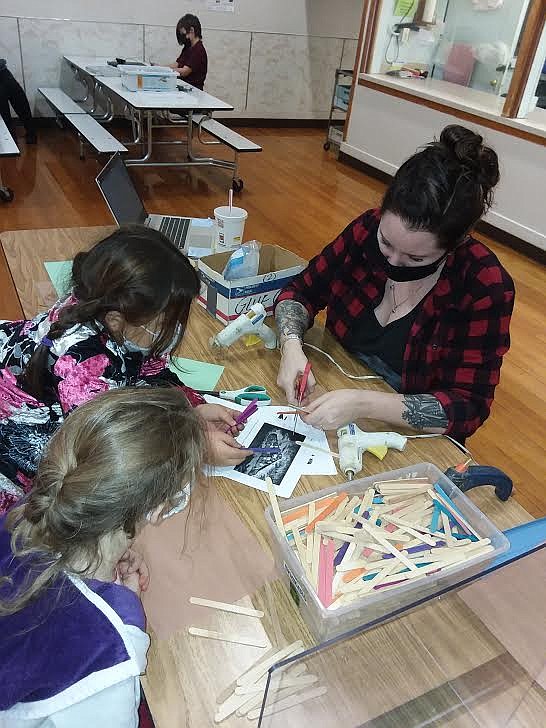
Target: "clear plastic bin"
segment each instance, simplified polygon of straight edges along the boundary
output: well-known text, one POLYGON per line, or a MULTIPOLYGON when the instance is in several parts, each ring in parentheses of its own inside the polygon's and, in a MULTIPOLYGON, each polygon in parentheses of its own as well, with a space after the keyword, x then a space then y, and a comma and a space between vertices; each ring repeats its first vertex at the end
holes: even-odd
POLYGON ((119 65, 118 68, 120 72, 123 86, 130 91, 154 91, 158 92, 165 91, 167 92, 176 90, 179 77, 175 71, 167 67, 149 66, 119 65))
POLYGON ((374 482, 407 477, 428 477, 432 483, 437 483, 457 506, 468 522, 482 537, 490 539, 493 550, 469 560, 465 563, 453 565, 413 583, 409 581, 395 589, 369 593, 353 603, 334 610, 328 610, 323 605, 306 577, 304 570, 292 549, 291 543, 282 539, 274 521, 271 506, 266 509, 265 516, 273 535, 273 549, 278 566, 305 621, 317 640, 322 641, 335 637, 353 628, 380 618, 422 598, 429 597, 455 582, 478 573, 490 562, 509 548, 509 541, 479 509, 435 465, 428 463, 421 463, 409 467, 374 475, 295 498, 278 502, 281 512, 300 506, 329 494, 344 491, 350 495, 363 494, 374 482))

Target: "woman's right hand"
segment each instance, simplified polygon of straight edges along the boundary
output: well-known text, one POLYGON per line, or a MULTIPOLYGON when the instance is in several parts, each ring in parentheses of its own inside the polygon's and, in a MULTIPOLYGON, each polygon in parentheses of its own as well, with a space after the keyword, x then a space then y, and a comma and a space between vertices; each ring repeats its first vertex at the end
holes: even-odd
POLYGON ((208 428, 209 452, 209 464, 222 467, 227 466, 236 466, 253 454, 251 451, 241 449, 240 445, 231 434, 217 429, 208 428))
MULTIPOLYGON (((298 377, 303 373, 308 360, 303 352, 302 344, 299 340, 293 339, 289 339, 283 345, 281 362, 277 379, 277 384, 284 389, 288 403, 292 405, 298 405, 297 390, 298 377)), ((304 402, 313 391, 316 385, 316 381, 311 371, 308 379, 307 386, 304 396, 304 402)))

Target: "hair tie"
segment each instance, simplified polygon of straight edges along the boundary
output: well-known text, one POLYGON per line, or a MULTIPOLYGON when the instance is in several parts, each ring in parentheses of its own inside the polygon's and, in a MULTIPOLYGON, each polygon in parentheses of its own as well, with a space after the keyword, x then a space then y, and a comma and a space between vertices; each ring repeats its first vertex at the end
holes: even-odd
POLYGON ((46 336, 44 336, 41 340, 41 342, 40 343, 48 348, 51 348, 53 345, 53 341, 49 338, 46 336))

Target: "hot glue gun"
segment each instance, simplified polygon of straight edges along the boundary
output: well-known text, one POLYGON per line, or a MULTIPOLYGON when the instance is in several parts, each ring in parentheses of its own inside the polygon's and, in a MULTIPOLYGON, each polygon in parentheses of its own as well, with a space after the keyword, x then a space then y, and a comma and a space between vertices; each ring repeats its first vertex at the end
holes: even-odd
POLYGON ((362 469, 362 456, 365 451, 369 451, 382 461, 390 448, 402 451, 407 443, 407 437, 394 432, 377 432, 371 433, 360 430, 353 422, 337 430, 338 442, 338 451, 340 458, 340 468, 348 480, 352 480, 362 469))
POLYGON ((491 485, 495 487, 495 494, 500 500, 505 501, 510 497, 513 489, 513 483, 507 474, 498 468, 492 466, 472 465, 466 465, 452 467, 445 471, 446 476, 463 492, 482 485, 491 485))
POLYGON ((209 346, 228 347, 244 335, 255 335, 263 341, 266 348, 271 349, 276 349, 277 341, 276 333, 264 323, 267 313, 263 305, 258 303, 253 305, 247 313, 242 314, 225 328, 209 340, 209 346))

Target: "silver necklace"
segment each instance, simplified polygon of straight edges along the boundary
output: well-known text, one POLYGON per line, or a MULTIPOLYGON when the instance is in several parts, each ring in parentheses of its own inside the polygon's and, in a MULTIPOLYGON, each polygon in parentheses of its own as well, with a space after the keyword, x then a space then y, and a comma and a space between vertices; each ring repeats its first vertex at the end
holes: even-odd
POLYGON ((393 314, 405 303, 413 296, 419 292, 423 285, 422 282, 419 287, 414 291, 409 294, 406 298, 401 301, 397 303, 395 296, 395 285, 392 281, 390 284, 390 288, 392 299, 392 303, 391 314, 393 314))

